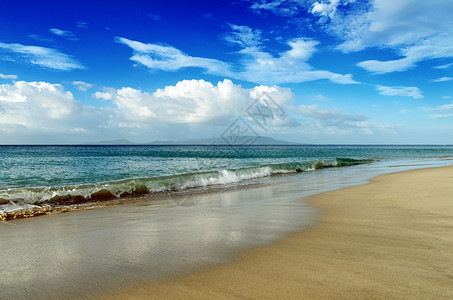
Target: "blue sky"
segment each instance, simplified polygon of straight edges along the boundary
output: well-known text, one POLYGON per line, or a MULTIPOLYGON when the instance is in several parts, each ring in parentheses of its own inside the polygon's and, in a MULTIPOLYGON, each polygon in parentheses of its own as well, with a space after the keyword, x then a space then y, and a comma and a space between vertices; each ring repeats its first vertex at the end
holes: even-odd
POLYGON ((239 117, 260 135, 305 143, 333 144, 453 144, 453 2, 448 0, 419 1, 415 0, 312 0, 167 1, 11 1, 1 4, 0 17, 0 144, 55 143, 79 143, 116 139, 127 139, 134 142, 218 137, 239 117), (274 110, 265 126, 261 126, 251 111, 257 104, 274 110))

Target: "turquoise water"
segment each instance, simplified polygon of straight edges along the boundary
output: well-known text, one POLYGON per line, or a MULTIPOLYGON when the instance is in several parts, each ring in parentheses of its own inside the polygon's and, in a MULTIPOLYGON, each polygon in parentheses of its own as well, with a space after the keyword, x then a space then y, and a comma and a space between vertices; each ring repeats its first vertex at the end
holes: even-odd
POLYGON ((219 146, 0 146, 0 212, 30 205, 70 205, 165 192, 177 192, 193 189, 218 189, 225 186, 255 184, 277 175, 309 172, 332 167, 345 167, 381 161, 398 163, 425 158, 438 158, 453 155, 453 146, 304 146, 261 146, 241 147, 219 146))

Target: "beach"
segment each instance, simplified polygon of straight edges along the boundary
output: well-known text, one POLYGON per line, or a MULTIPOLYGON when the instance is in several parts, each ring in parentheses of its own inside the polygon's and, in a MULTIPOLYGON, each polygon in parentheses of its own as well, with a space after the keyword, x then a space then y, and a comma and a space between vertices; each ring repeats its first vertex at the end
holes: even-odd
POLYGON ((233 263, 221 264, 187 275, 177 276, 161 281, 140 282, 116 289, 104 295, 101 299, 123 298, 146 299, 154 298, 197 299, 263 298, 298 299, 302 298, 321 299, 335 298, 346 299, 451 299, 453 295, 453 221, 453 166, 415 170, 384 175, 375 178, 368 184, 325 193, 310 197, 309 204, 321 210, 319 222, 305 230, 294 234, 274 244, 258 247, 241 252, 233 263))
POLYGON ((38 299, 61 298, 69 299, 178 298, 445 298, 451 298, 453 281, 451 277, 453 210, 450 199, 453 191, 453 168, 447 158, 406 160, 407 164, 392 160, 354 166, 322 169, 310 172, 264 177, 256 184, 226 185, 216 190, 174 192, 125 199, 120 203, 96 209, 82 210, 0 222, 0 250, 2 267, 0 271, 0 299, 38 299))

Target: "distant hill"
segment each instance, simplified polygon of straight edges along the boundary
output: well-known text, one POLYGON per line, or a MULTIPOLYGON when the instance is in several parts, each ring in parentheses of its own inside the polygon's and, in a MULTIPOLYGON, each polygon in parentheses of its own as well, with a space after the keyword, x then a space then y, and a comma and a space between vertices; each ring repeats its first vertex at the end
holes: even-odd
POLYGON ((231 141, 229 144, 227 140, 225 140, 221 137, 216 138, 198 139, 187 140, 179 141, 164 141, 160 140, 142 144, 143 143, 133 143, 126 139, 110 140, 95 142, 86 143, 83 145, 228 145, 233 144, 239 145, 243 144, 250 145, 297 145, 301 143, 290 142, 262 136, 257 137, 251 136, 243 136, 241 140, 235 143, 231 141), (240 143, 245 140, 249 141, 246 143, 240 143))
MULTIPOLYGON (((235 143, 231 141, 230 144, 228 140, 218 137, 219 138, 198 139, 179 141, 154 141, 146 144, 153 145, 224 145, 235 144, 239 145, 242 143, 239 141, 235 143)), ((301 143, 298 143, 285 141, 272 138, 259 136, 259 137, 248 136, 244 136, 243 139, 251 142, 246 144, 259 145, 297 145, 301 143)))
POLYGON ((112 140, 102 141, 96 142, 84 143, 84 145, 130 145, 135 144, 125 139, 119 139, 117 140, 112 140))

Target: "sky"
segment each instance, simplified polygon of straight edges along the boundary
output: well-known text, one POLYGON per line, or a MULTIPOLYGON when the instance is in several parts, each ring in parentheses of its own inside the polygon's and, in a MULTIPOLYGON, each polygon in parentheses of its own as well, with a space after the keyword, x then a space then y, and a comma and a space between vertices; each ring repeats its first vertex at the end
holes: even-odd
POLYGON ((246 135, 266 136, 284 140, 310 144, 453 144, 453 0, 420 0, 313 0, 155 1, 3 1, 0 11, 0 144, 79 144, 106 140, 125 139, 137 143, 246 135))

